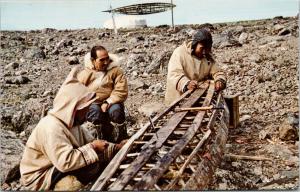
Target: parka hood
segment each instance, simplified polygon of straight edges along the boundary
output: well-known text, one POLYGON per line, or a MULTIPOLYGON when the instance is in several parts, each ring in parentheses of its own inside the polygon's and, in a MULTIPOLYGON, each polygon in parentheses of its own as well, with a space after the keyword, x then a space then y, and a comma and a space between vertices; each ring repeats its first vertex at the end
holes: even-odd
POLYGON ((189 54, 192 54, 192 40, 188 40, 190 41, 184 41, 182 45, 189 54))
POLYGON ((96 100, 95 93, 88 90, 88 88, 78 81, 75 77, 78 72, 78 68, 73 68, 72 70, 59 90, 54 100, 53 105, 53 109, 50 110, 49 113, 50 114, 61 120, 70 129, 73 125, 75 114, 76 111, 84 108, 88 106, 93 102, 96 100))
MULTIPOLYGON (((106 70, 109 70, 113 68, 113 67, 120 66, 120 59, 117 55, 109 53, 110 54, 108 54, 110 58, 112 61, 109 65, 106 70)), ((89 69, 94 70, 95 70, 94 64, 92 63, 91 56, 90 52, 86 54, 84 58, 84 66, 89 69)))

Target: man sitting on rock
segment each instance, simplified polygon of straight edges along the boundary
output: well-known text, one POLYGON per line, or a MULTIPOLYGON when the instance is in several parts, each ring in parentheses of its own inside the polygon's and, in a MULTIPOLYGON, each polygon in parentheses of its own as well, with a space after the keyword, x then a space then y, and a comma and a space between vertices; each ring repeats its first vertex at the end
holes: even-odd
POLYGON ((167 84, 165 99, 166 104, 171 104, 175 100, 182 94, 188 90, 193 90, 198 88, 198 83, 205 80, 209 79, 213 79, 215 82, 215 90, 218 91, 225 89, 226 85, 226 78, 225 74, 218 66, 213 58, 211 49, 213 42, 211 33, 205 29, 201 29, 195 33, 192 40, 188 42, 184 42, 182 45, 175 49, 171 57, 168 65, 167 84))
POLYGON ((53 108, 49 111, 48 115, 41 119, 33 131, 28 140, 20 164, 21 182, 27 190, 79 190, 83 185, 97 178, 108 162, 113 156, 123 145, 124 141, 119 144, 110 143, 104 140, 97 140, 84 128, 80 126, 86 119, 86 114, 89 110, 89 106, 96 100, 95 93, 90 91, 75 78, 76 70, 73 69, 61 87, 56 96, 53 103, 53 108))
POLYGON ((85 69, 80 72, 77 77, 80 81, 92 91, 96 92, 96 100, 89 108, 87 116, 87 120, 95 125, 99 138, 104 138, 109 141, 114 142, 118 142, 128 137, 125 122, 124 102, 127 98, 128 94, 128 89, 127 80, 122 69, 120 67, 118 57, 112 54, 108 54, 107 50, 101 46, 94 46, 88 54, 86 54, 84 59, 85 69))

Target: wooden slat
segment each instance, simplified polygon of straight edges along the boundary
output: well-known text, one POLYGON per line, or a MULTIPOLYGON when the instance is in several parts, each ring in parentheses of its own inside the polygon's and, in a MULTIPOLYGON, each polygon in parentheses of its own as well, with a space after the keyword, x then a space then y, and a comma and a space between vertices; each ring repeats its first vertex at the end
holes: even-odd
POLYGON ((155 135, 155 133, 145 133, 144 136, 151 136, 155 135))
MULTIPOLYGON (((149 142, 149 144, 145 144, 142 148, 141 155, 136 158, 132 163, 131 166, 124 170, 118 178, 116 182, 112 183, 109 187, 109 190, 122 190, 125 186, 130 180, 139 170, 147 161, 156 150, 156 149, 160 148, 165 141, 172 132, 185 116, 188 112, 179 112, 171 117, 167 125, 158 130, 156 136, 153 137, 149 142)), ((190 107, 196 103, 199 98, 205 91, 205 89, 199 89, 194 92, 193 92, 188 101, 183 104, 184 107, 190 107)))
MULTIPOLYGON (((193 138, 197 131, 200 127, 203 119, 206 112, 204 111, 199 111, 192 124, 186 133, 171 149, 166 155, 164 155, 162 159, 156 163, 155 167, 153 168, 144 175, 141 181, 137 183, 134 187, 135 190, 147 190, 151 188, 156 184, 157 180, 161 177, 168 168, 171 163, 173 162, 176 157, 180 155, 182 151, 192 138, 193 138)), ((209 106, 213 96, 214 92, 214 83, 210 83, 209 89, 202 107, 209 106)))
MULTIPOLYGON (((91 190, 103 190, 104 187, 109 180, 113 175, 118 168, 123 159, 127 156, 126 155, 131 148, 135 140, 136 140, 142 136, 150 127, 150 122, 149 122, 145 125, 134 134, 114 157, 107 167, 104 170, 97 180, 91 188, 91 190)), ((166 114, 172 110, 178 103, 186 97, 188 97, 191 93, 191 91, 188 91, 185 93, 179 98, 175 101, 167 108, 161 113, 155 116, 151 121, 155 122, 161 118, 166 114)))
POLYGON ((130 157, 135 157, 141 154, 139 153, 130 153, 125 156, 130 157))
POLYGON ((188 124, 180 124, 179 127, 186 128, 190 127, 192 125, 188 124))
POLYGON ((143 144, 147 143, 147 141, 134 141, 134 144, 143 144))
POLYGON ((193 120, 195 118, 192 116, 188 116, 184 118, 187 120, 193 120))

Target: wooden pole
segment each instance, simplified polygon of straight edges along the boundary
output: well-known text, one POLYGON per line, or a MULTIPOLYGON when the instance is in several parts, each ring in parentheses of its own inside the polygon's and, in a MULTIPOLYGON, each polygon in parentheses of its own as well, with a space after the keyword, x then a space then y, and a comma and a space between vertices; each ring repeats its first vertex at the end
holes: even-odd
POLYGON ((115 35, 119 34, 118 33, 116 26, 115 20, 114 17, 114 11, 112 10, 112 6, 110 5, 111 12, 112 16, 112 19, 114 30, 115 35))
POLYGON ((171 0, 172 7, 171 10, 172 24, 172 28, 175 29, 174 24, 173 10, 173 0, 171 0))

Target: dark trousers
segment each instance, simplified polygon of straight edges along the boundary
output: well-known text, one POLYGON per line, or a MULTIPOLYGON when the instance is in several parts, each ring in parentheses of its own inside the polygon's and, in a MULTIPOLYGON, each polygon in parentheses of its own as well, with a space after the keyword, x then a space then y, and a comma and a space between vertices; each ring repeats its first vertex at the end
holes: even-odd
POLYGON ((125 118, 124 105, 122 104, 114 104, 109 108, 107 112, 102 112, 101 108, 99 104, 92 104, 89 108, 89 110, 86 116, 87 121, 91 122, 95 125, 99 125, 96 128, 97 134, 96 138, 101 139, 103 139, 109 141, 109 142, 118 143, 124 139, 128 138, 126 127, 123 123, 125 122, 125 118), (111 122, 115 123, 113 126, 111 122))
POLYGON ((124 105, 119 103, 111 105, 107 112, 102 112, 101 107, 101 105, 93 103, 93 104, 90 105, 89 110, 86 116, 87 121, 91 122, 94 124, 108 124, 111 122, 121 124, 125 122, 125 118, 124 105))
POLYGON ((64 172, 66 173, 61 172, 56 168, 55 167, 51 177, 51 181, 50 190, 53 190, 57 182, 66 176, 71 175, 75 176, 81 183, 85 185, 94 180, 98 178, 100 174, 104 169, 106 165, 105 163, 102 165, 100 165, 100 162, 97 162, 82 168, 69 172, 64 172))

